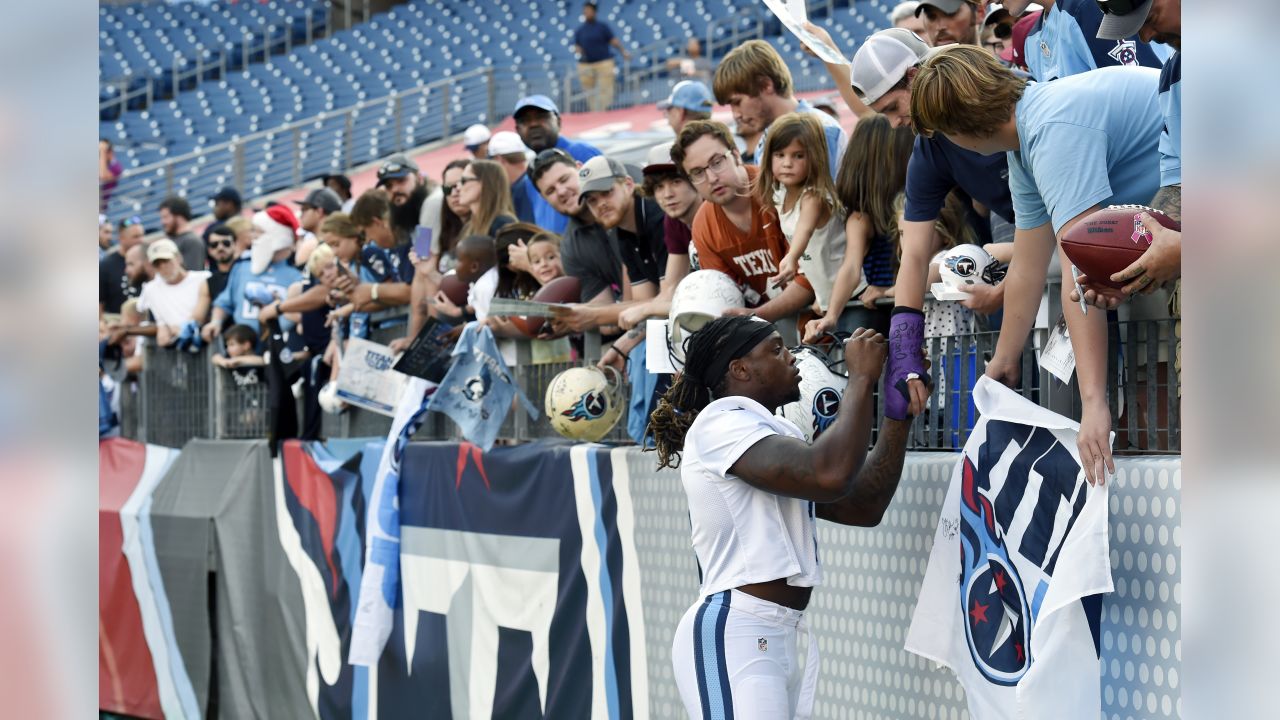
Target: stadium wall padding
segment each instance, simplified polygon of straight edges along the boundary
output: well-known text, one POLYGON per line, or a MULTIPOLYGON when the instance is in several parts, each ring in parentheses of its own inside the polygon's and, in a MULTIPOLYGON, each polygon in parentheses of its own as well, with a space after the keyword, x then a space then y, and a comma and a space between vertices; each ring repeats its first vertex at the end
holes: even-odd
MULTIPOLYGON (((406 452, 400 497, 402 586, 392 632, 377 669, 346 664, 364 553, 365 514, 383 439, 285 444, 277 464, 262 441, 193 441, 179 452, 119 439, 100 442, 100 706, 104 710, 148 718, 237 717, 397 718, 426 717, 676 718, 683 716, 670 663, 671 633, 697 594, 698 570, 690 545, 687 505, 677 472, 655 472, 655 455, 635 449, 545 441, 481 453, 466 443, 411 443, 406 452)), ((901 485, 880 527, 866 529, 819 523, 825 585, 817 590, 808 615, 822 658, 814 717, 964 718, 964 693, 950 672, 902 650, 956 453, 910 453, 901 485)), ((1180 712, 1180 457, 1119 458, 1111 490, 1111 557, 1116 589, 1104 601, 1101 641, 1104 718, 1176 718, 1180 712)))

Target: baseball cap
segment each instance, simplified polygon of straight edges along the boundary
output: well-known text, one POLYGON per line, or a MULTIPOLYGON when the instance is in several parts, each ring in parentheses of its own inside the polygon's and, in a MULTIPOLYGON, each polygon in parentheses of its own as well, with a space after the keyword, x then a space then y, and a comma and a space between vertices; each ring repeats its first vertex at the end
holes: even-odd
POLYGON ((348 193, 351 191, 351 183, 350 178, 343 174, 333 173, 321 175, 319 178, 320 183, 324 186, 326 186, 330 180, 337 180, 339 184, 345 188, 348 193))
POLYGON ((464 146, 468 148, 473 148, 478 146, 491 139, 490 131, 485 125, 479 124, 473 124, 464 131, 464 146))
POLYGON ((903 28, 892 28, 877 32, 870 36, 855 54, 851 64, 851 85, 867 104, 876 102, 904 77, 908 69, 918 64, 930 52, 930 45, 910 31, 903 28))
POLYGON ((1027 68, 1025 46, 1027 38, 1042 16, 1042 12, 1035 12, 1023 16, 1013 27, 1011 37, 1007 47, 1000 54, 1001 59, 1018 67, 1027 68))
POLYGON ((327 214, 339 212, 341 210, 342 202, 339 196, 330 189, 321 187, 311 190, 303 200, 297 201, 297 204, 304 208, 311 207, 317 208, 322 210, 327 214))
POLYGON ((997 22, 1011 14, 999 3, 993 3, 988 6, 986 15, 984 21, 984 26, 997 22))
POLYGON ((215 194, 210 197, 213 202, 221 201, 228 201, 238 205, 242 205, 242 198, 240 194, 234 187, 228 186, 222 188, 215 194))
POLYGON ((646 163, 642 171, 646 175, 654 173, 676 172, 676 166, 671 160, 670 151, 674 144, 674 141, 669 141, 655 146, 651 148, 646 157, 646 163))
POLYGON ((399 179, 419 172, 417 164, 404 154, 396 154, 387 158, 378 169, 377 176, 378 185, 382 185, 387 180, 399 179))
POLYGON ((678 83, 673 87, 670 96, 657 104, 657 109, 664 111, 671 107, 675 107, 698 112, 709 112, 715 106, 710 91, 703 82, 686 80, 678 83))
POLYGON ((501 131, 493 134, 489 141, 488 150, 490 157, 519 153, 526 154, 529 150, 517 133, 509 131, 501 131))
POLYGON ((150 243, 147 247, 147 255, 148 261, 152 263, 162 260, 171 260, 181 255, 177 246, 172 240, 166 239, 161 239, 150 243))
POLYGON ((617 161, 601 156, 595 156, 589 160, 579 169, 580 187, 580 202, 586 194, 591 192, 606 191, 612 188, 615 179, 630 177, 623 165, 617 161))
POLYGON ((1152 4, 1152 0, 1096 0, 1104 15, 1095 37, 1107 40, 1121 40, 1136 34, 1145 22, 1152 4))
POLYGON ((521 111, 527 107, 532 107, 559 115, 559 110, 555 103, 548 97, 544 95, 532 95, 519 99, 515 105, 513 112, 513 117, 518 117, 521 111))
POLYGON ((966 0, 922 0, 917 7, 915 13, 917 17, 923 12, 924 7, 932 5, 948 15, 956 13, 966 2, 966 0))

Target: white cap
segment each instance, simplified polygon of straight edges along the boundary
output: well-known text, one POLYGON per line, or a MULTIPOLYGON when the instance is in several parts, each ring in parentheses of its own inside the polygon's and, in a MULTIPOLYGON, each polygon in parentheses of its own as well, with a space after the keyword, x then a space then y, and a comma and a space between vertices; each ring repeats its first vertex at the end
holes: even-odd
POLYGON ((500 131, 493 134, 489 140, 488 153, 490 157, 502 155, 521 153, 527 154, 529 150, 517 133, 509 131, 500 131))
POLYGON ((872 34, 855 54, 851 63, 851 84, 868 105, 877 101, 904 77, 908 69, 918 64, 928 54, 930 47, 925 41, 910 31, 902 28, 892 28, 872 34))
POLYGON ((466 129, 464 133, 464 145, 467 147, 474 147, 489 141, 491 137, 490 131, 484 124, 474 124, 466 129))

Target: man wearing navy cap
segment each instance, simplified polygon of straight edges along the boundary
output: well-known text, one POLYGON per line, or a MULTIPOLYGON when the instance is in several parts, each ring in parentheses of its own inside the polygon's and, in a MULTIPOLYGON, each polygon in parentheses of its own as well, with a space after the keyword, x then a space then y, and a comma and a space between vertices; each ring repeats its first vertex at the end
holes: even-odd
POLYGON ((705 84, 697 81, 685 80, 676 84, 673 88, 670 96, 657 104, 657 110, 664 111, 668 123, 677 137, 686 123, 695 120, 709 120, 714 103, 711 93, 705 84))
POLYGON ((578 69, 580 82, 587 95, 591 110, 597 112, 607 109, 613 101, 616 67, 610 48, 617 48, 624 58, 629 60, 630 56, 608 25, 596 20, 597 8, 595 2, 586 2, 583 11, 583 23, 574 31, 573 48, 579 58, 578 69))
POLYGON ((552 148, 558 148, 567 152, 578 162, 584 162, 602 153, 597 148, 585 143, 569 140, 560 135, 560 115, 557 105, 545 95, 533 95, 521 99, 516 103, 513 113, 517 132, 525 145, 536 153, 552 148))
POLYGON ((241 195, 234 187, 228 186, 222 188, 214 195, 209 198, 213 204, 212 212, 215 220, 203 231, 202 240, 207 244, 209 236, 209 230, 214 226, 225 222, 241 213, 243 205, 241 195))

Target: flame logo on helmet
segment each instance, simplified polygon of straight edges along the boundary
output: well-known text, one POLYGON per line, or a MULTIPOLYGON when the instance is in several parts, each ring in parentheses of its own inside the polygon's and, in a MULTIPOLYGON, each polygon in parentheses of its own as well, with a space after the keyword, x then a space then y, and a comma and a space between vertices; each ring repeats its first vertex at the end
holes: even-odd
POLYGON ((812 405, 813 427, 812 437, 815 441, 834 421, 840 409, 841 397, 838 391, 830 387, 824 387, 815 394, 812 405))
POLYGON ((575 422, 581 420, 593 420, 602 417, 609 408, 609 400, 604 392, 597 390, 592 390, 583 394, 569 409, 562 412, 562 416, 566 417, 575 422))

